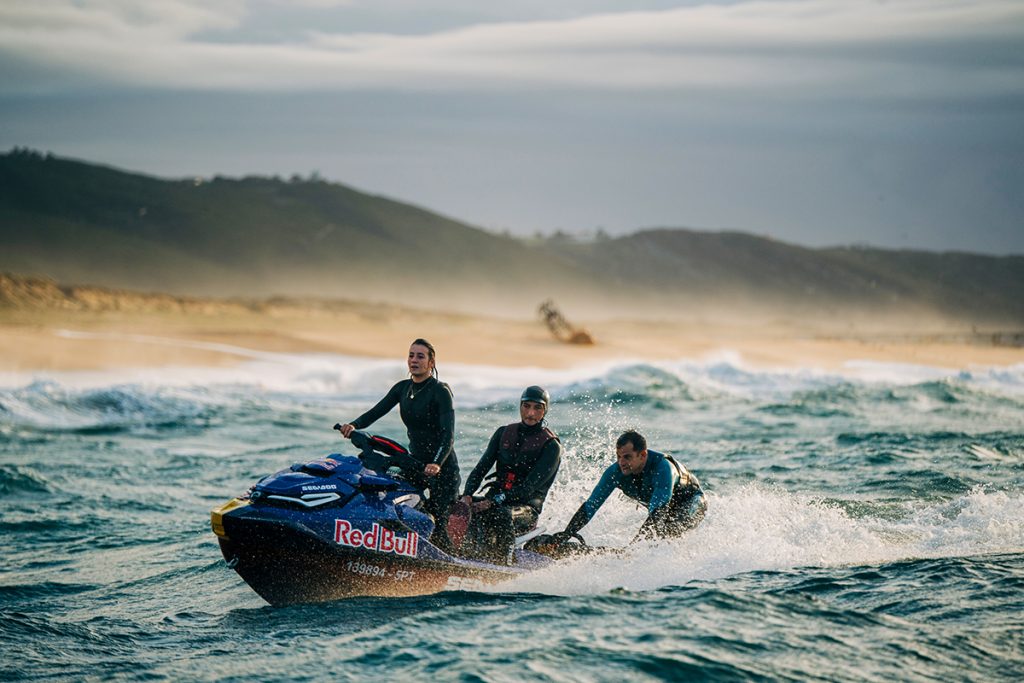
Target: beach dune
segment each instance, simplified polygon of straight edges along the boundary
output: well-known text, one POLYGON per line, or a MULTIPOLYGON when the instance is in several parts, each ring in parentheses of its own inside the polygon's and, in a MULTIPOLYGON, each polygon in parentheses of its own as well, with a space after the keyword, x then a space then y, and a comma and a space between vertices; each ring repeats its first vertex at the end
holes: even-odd
POLYGON ((0 372, 87 370, 155 366, 215 366, 242 362, 261 353, 320 353, 403 359, 411 340, 422 336, 438 349, 438 363, 560 368, 612 361, 726 358, 755 367, 798 367, 834 369, 857 360, 906 363, 945 367, 1002 366, 1024 363, 1022 336, 1014 331, 984 330, 937 320, 911 321, 852 319, 798 320, 770 316, 730 318, 727 311, 709 314, 573 319, 591 332, 594 345, 571 345, 553 338, 540 317, 510 318, 430 310, 385 303, 360 303, 337 300, 268 299, 256 301, 193 298, 90 287, 65 287, 47 279, 1 276, 0 281, 0 372))

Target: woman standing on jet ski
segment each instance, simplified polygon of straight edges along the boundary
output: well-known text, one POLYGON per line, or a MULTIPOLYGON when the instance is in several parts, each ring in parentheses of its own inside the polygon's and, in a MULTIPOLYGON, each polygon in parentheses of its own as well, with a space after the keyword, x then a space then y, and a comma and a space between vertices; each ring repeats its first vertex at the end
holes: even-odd
POLYGON ((341 435, 349 439, 354 430, 366 428, 399 405, 401 417, 407 428, 410 454, 425 465, 422 472, 409 477, 414 483, 430 490, 430 496, 422 507, 437 520, 433 538, 447 551, 448 541, 445 530, 448 511, 456 499, 461 479, 456 454, 453 447, 454 433, 454 413, 452 393, 448 385, 437 378, 434 347, 425 339, 416 339, 410 347, 407 361, 410 377, 395 384, 375 406, 354 420, 340 426, 341 435))

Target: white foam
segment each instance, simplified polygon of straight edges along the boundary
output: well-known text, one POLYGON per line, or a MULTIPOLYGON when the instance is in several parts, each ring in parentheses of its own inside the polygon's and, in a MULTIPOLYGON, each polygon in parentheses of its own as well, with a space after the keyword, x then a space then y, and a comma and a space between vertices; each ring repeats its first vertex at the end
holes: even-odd
MULTIPOLYGON (((895 559, 1009 551, 1024 548, 1024 498, 1020 495, 978 490, 949 502, 908 502, 898 520, 850 516, 840 508, 807 496, 750 486, 710 492, 711 508, 704 525, 680 541, 633 546, 622 556, 590 557, 584 563, 563 563, 513 584, 515 589, 554 593, 595 592, 619 587, 648 589, 756 570, 882 562, 895 559)), ((907 386, 944 380, 977 390, 1015 397, 1024 394, 1024 364, 1000 368, 947 369, 899 364, 852 362, 836 373, 803 368, 766 370, 748 368, 736 354, 664 362, 616 361, 558 369, 504 367, 450 363, 442 366, 442 378, 454 388, 458 410, 514 402, 525 384, 544 384, 556 399, 573 395, 574 405, 565 407, 563 421, 574 425, 559 478, 546 503, 542 521, 550 529, 562 528, 612 460, 610 448, 622 422, 610 400, 580 398, 590 392, 617 390, 643 394, 653 391, 685 391, 698 395, 772 400, 841 384, 907 386)), ((268 410, 306 398, 364 406, 380 397, 390 384, 406 376, 405 362, 328 354, 290 354, 261 352, 229 347, 246 361, 231 367, 160 367, 77 372, 6 373, 0 376, 0 409, 23 423, 70 427, 143 421, 153 415, 187 416, 207 405, 224 405, 262 395, 268 398, 268 410), (110 390, 109 410, 102 397, 88 394, 110 390)), ((598 545, 627 546, 646 513, 616 493, 586 528, 587 538, 598 545)), ((997 451, 979 445, 972 453, 993 462, 1005 457, 997 451)), ((1011 401, 1004 410, 1017 417, 1020 407, 1011 401)), ((181 343, 157 338, 152 343, 181 343)))
MULTIPOLYGON (((678 540, 630 545, 621 553, 607 553, 563 562, 492 589, 567 595, 604 592, 622 587, 631 590, 649 590, 701 580, 712 580, 749 571, 876 564, 912 558, 953 557, 1024 550, 1024 494, 977 490, 953 500, 929 504, 908 503, 902 518, 852 517, 839 507, 813 498, 750 485, 724 495, 710 494, 710 510, 702 526, 678 540)), ((605 505, 599 513, 606 521, 604 530, 594 535, 589 524, 584 534, 601 544, 625 546, 638 526, 637 520, 605 505)))
MULTIPOLYGON (((909 364, 850 361, 840 371, 828 372, 810 368, 756 369, 747 365, 738 353, 725 351, 695 359, 655 362, 625 359, 556 369, 533 367, 507 367, 450 363, 443 365, 443 379, 452 386, 459 401, 467 407, 514 400, 524 384, 543 384, 556 394, 590 382, 614 382, 631 379, 629 368, 644 367, 666 373, 699 391, 766 397, 849 382, 905 385, 948 379, 1013 394, 1024 393, 1024 364, 998 368, 976 368, 954 369, 909 364)), ((140 343, 211 350, 247 359, 233 367, 151 367, 69 372, 0 372, 0 388, 23 387, 38 381, 53 382, 65 387, 82 389, 131 384, 154 386, 194 386, 247 385, 270 391, 336 395, 375 396, 385 387, 407 375, 403 359, 386 360, 330 354, 304 354, 263 352, 232 345, 140 335, 124 335, 61 330, 58 335, 74 338, 125 339, 140 343)))

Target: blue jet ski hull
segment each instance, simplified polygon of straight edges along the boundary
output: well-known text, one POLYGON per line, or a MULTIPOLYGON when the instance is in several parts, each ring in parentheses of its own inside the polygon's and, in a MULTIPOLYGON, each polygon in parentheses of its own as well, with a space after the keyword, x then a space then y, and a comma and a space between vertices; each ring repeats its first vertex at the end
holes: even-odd
POLYGON ((273 606, 321 602, 356 596, 414 596, 449 590, 470 590, 507 580, 552 563, 551 557, 517 548, 513 563, 507 566, 452 556, 430 542, 434 519, 416 508, 421 492, 406 481, 366 469, 357 457, 334 455, 324 459, 292 467, 260 480, 245 496, 234 498, 211 511, 211 523, 226 562, 258 594, 273 606))

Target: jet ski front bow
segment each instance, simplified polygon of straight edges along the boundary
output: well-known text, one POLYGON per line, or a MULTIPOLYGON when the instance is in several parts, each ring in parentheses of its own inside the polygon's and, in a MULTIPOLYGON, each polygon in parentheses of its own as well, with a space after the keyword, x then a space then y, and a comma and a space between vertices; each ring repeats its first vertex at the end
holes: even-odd
POLYGON ((352 442, 364 451, 360 457, 337 455, 294 465, 260 480, 244 495, 232 499, 211 511, 211 525, 226 561, 257 593, 273 606, 318 602, 354 596, 406 596, 428 594, 451 589, 472 589, 510 579, 553 562, 548 556, 517 547, 512 565, 499 565, 453 556, 430 542, 435 524, 433 517, 417 508, 425 493, 401 475, 403 464, 408 470, 411 457, 396 442, 355 431, 352 442))

